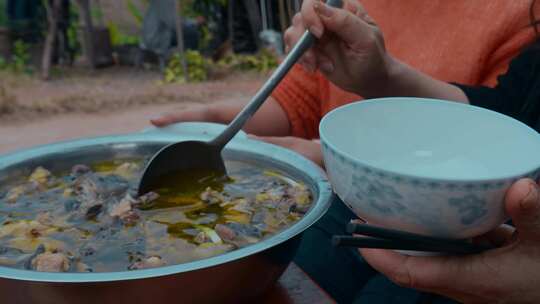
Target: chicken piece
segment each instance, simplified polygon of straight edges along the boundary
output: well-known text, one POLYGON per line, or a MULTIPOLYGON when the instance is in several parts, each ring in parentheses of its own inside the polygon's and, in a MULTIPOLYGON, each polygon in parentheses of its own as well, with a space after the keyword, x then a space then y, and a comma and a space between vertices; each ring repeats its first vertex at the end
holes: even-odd
POLYGON ((124 179, 118 176, 114 175, 101 176, 97 174, 85 174, 76 179, 73 184, 78 200, 82 202, 83 209, 87 209, 87 206, 93 206, 110 197, 125 193, 129 187, 129 183, 124 179))
POLYGON ((36 233, 39 233, 40 236, 46 235, 56 231, 58 229, 50 227, 37 221, 21 220, 20 221, 16 221, 0 226, 0 238, 7 236, 13 237, 17 237, 30 238, 35 237, 36 233))
POLYGON ((23 195, 25 194, 26 190, 25 186, 21 185, 20 185, 9 190, 6 195, 5 198, 8 203, 16 203, 19 198, 23 195))
POLYGON ((53 219, 50 213, 51 212, 43 212, 39 214, 38 214, 36 218, 36 221, 44 225, 48 226, 52 226, 53 224, 53 219))
POLYGON ((109 211, 109 215, 112 217, 121 217, 127 213, 132 210, 132 206, 135 202, 135 199, 132 198, 131 195, 128 194, 123 198, 118 203, 113 205, 109 211))
POLYGON ((129 182, 124 178, 118 175, 107 175, 103 176, 99 176, 96 178, 98 185, 98 195, 105 197, 115 196, 124 194, 129 188, 129 182))
POLYGON ((204 232, 200 232, 195 236, 194 240, 196 243, 201 244, 205 243, 212 242, 212 241, 208 235, 204 232))
POLYGON ((135 270, 153 268, 160 267, 166 265, 166 264, 160 256, 151 256, 139 261, 138 261, 132 264, 128 267, 128 270, 135 270))
POLYGON ((75 192, 72 188, 65 188, 63 192, 63 197, 68 198, 72 196, 75 192))
POLYGON ((211 187, 207 187, 205 191, 203 191, 200 195, 200 199, 206 203, 209 204, 217 204, 221 203, 225 200, 223 196, 220 192, 214 190, 213 191, 211 187))
POLYGON ((261 230, 272 233, 278 231, 282 227, 286 226, 290 223, 288 219, 289 215, 288 210, 282 211, 278 210, 278 212, 271 212, 268 210, 262 209, 255 213, 252 218, 251 224, 261 230))
POLYGON ((232 229, 225 225, 221 224, 217 224, 215 227, 215 230, 221 238, 222 240, 227 241, 231 241, 235 239, 237 235, 236 234, 232 229))
POLYGON ((75 200, 81 203, 79 204, 75 204, 66 207, 72 211, 72 217, 80 219, 85 217, 87 220, 96 219, 100 213, 104 210, 105 202, 107 195, 107 190, 105 187, 106 183, 98 176, 94 174, 85 174, 76 179, 73 184, 76 196, 75 200), (76 207, 73 209, 68 207, 76 207))
POLYGON ((126 179, 130 179, 134 178, 136 174, 140 171, 140 167, 138 164, 130 162, 126 162, 119 166, 115 169, 114 174, 122 177, 126 179))
POLYGON ((311 194, 309 190, 306 186, 301 184, 300 184, 295 185, 295 186, 287 188, 286 194, 292 197, 294 201, 298 206, 303 207, 310 204, 312 200, 311 194))
POLYGON ((261 231, 256 227, 251 225, 236 223, 229 223, 225 224, 217 224, 214 229, 221 239, 228 243, 241 247, 251 244, 257 243, 263 236, 261 231))
POLYGON ((127 225, 131 225, 135 223, 139 219, 139 215, 133 210, 133 205, 136 204, 136 200, 129 194, 126 194, 122 200, 118 203, 112 206, 109 212, 110 217, 115 217, 121 219, 123 223, 127 225))
POLYGON ((69 270, 70 266, 70 262, 66 255, 62 253, 57 252, 57 253, 46 252, 38 255, 33 259, 31 263, 33 269, 37 271, 44 272, 65 272, 69 270))
POLYGON ((42 167, 37 167, 31 175, 30 174, 29 180, 30 182, 34 182, 41 185, 46 185, 52 175, 51 175, 50 171, 47 170, 42 167))
POLYGON ((84 207, 91 206, 95 205, 98 200, 98 188, 96 182, 89 176, 84 175, 80 177, 75 180, 74 184, 75 188, 75 192, 78 198, 81 202, 84 207))
POLYGON ((81 262, 77 262, 75 266, 76 271, 79 272, 93 272, 93 269, 89 266, 81 262))
POLYGON ((91 172, 91 168, 85 165, 79 164, 75 165, 74 165, 71 170, 71 174, 76 177, 87 173, 91 172))
POLYGON ((136 204, 135 202, 134 207, 136 207, 149 206, 151 203, 159 198, 159 194, 158 194, 154 192, 149 192, 141 196, 139 196, 136 200, 136 204))
POLYGON ((279 190, 281 189, 270 189, 268 190, 263 192, 256 195, 256 202, 260 203, 261 202, 266 202, 268 201, 275 202, 279 201, 282 197, 284 192, 279 190))
POLYGON ((131 210, 125 214, 120 218, 125 226, 134 226, 140 218, 139 214, 133 210, 131 210))

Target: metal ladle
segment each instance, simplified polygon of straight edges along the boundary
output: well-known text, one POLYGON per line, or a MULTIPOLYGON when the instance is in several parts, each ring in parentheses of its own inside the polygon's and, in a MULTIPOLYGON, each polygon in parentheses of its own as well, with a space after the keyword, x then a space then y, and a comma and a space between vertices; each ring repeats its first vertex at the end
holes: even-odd
MULTIPOLYGON (((160 150, 151 158, 144 171, 139 184, 138 194, 141 195, 153 190, 158 186, 160 178, 173 173, 185 171, 192 169, 206 170, 222 174, 226 174, 226 169, 221 153, 223 149, 229 142, 242 128, 249 118, 251 118, 298 60, 313 44, 315 40, 315 36, 307 30, 270 77, 252 99, 234 119, 225 130, 214 139, 210 141, 184 141, 168 145, 160 150)), ((342 0, 327 0, 327 4, 334 7, 342 7, 342 0)))

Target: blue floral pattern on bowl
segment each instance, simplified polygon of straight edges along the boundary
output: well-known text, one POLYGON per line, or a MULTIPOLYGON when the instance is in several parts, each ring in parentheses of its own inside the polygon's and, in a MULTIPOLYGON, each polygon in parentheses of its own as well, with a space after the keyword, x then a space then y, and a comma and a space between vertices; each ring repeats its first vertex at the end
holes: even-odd
POLYGON ((540 170, 535 170, 528 174, 510 179, 478 182, 469 182, 437 181, 412 177, 391 173, 365 166, 333 149, 327 144, 323 142, 322 149, 328 174, 336 193, 357 215, 373 224, 390 227, 423 234, 454 238, 466 238, 486 232, 507 219, 504 211, 502 199, 508 187, 520 178, 526 177, 538 179, 540 170), (501 207, 489 208, 491 203, 501 207))

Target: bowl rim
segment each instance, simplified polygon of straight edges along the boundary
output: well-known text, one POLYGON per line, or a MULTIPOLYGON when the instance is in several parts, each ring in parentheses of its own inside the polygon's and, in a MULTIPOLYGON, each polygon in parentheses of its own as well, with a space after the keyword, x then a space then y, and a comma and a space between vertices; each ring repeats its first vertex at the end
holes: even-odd
POLYGON ((540 170, 540 160, 535 168, 511 174, 501 175, 495 175, 492 177, 470 178, 432 177, 407 173, 397 170, 393 170, 372 165, 367 163, 361 159, 352 155, 353 154, 338 149, 328 138, 325 134, 324 128, 331 116, 344 111, 351 107, 357 107, 358 105, 367 106, 370 104, 385 102, 405 102, 413 100, 431 104, 438 103, 453 107, 467 107, 475 111, 486 112, 512 122, 528 132, 532 136, 539 136, 538 132, 522 122, 511 117, 495 111, 477 106, 454 101, 442 100, 444 99, 410 97, 387 97, 383 98, 378 98, 362 100, 350 103, 336 108, 326 114, 321 120, 319 127, 319 132, 324 154, 325 147, 346 158, 374 171, 379 171, 391 176, 397 176, 413 180, 427 181, 441 183, 469 184, 474 183, 490 183, 500 181, 515 180, 537 174, 540 170))
MULTIPOLYGON (((318 166, 311 161, 296 152, 274 145, 250 139, 236 139, 228 144, 225 150, 268 156, 275 160, 295 168, 313 180, 313 184, 318 188, 318 198, 310 209, 298 222, 274 235, 255 244, 212 257, 191 262, 141 270, 91 273, 58 273, 40 272, 0 266, 0 278, 24 281, 52 283, 100 283, 153 278, 179 274, 217 266, 245 258, 274 247, 291 239, 300 234, 314 224, 325 214, 334 198, 335 194, 333 193, 325 172, 318 166)), ((9 153, 0 157, 0 171, 9 166, 30 159, 58 153, 69 153, 85 147, 115 145, 129 145, 139 143, 170 143, 182 140, 197 140, 212 139, 212 136, 170 134, 171 133, 155 133, 151 132, 131 134, 106 136, 64 141, 38 146, 9 153)))

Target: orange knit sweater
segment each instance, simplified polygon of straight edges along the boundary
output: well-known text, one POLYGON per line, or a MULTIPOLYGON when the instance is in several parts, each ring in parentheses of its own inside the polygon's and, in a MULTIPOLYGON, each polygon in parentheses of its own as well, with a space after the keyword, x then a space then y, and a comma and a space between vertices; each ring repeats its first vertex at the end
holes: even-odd
MULTIPOLYGON (((441 80, 473 85, 483 85, 494 86, 497 76, 505 72, 509 62, 525 46, 535 39, 534 31, 530 25, 529 12, 531 0, 361 0, 362 4, 379 25, 384 35, 387 49, 393 56, 419 70, 441 80)), ((287 114, 292 128, 292 135, 307 138, 317 138, 319 120, 329 111, 339 106, 362 99, 360 97, 342 90, 330 83, 319 73, 309 73, 297 64, 272 95, 280 104, 287 114)))

